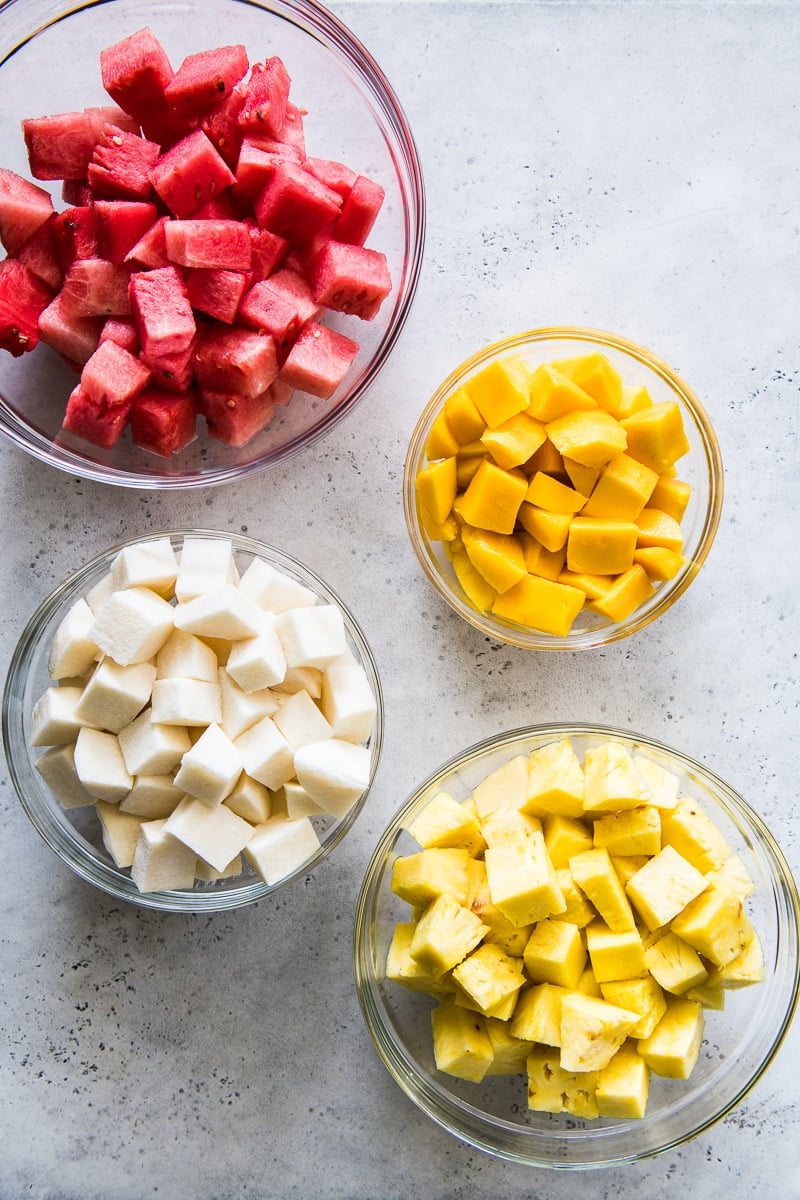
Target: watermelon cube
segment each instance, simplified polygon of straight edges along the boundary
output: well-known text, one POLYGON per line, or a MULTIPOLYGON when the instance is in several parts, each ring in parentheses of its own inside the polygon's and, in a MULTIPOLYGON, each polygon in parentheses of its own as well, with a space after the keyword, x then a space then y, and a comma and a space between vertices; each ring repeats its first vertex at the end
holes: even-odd
POLYGON ((81 258, 98 257, 95 214, 92 206, 76 206, 62 210, 52 218, 51 227, 57 260, 62 271, 66 272, 75 260, 81 258))
POLYGON ((92 161, 88 165, 88 181, 95 197, 147 200, 152 192, 150 173, 160 153, 160 147, 155 143, 110 124, 106 124, 94 149, 92 161))
POLYGON ((8 258, 0 262, 0 346, 16 357, 33 349, 39 341, 39 318, 51 302, 52 292, 45 283, 30 271, 28 267, 12 258, 8 258))
POLYGON ((235 194, 240 201, 251 205, 272 177, 278 164, 285 161, 291 161, 302 166, 302 159, 299 151, 294 147, 279 142, 257 143, 245 137, 241 144, 236 167, 236 182, 234 188, 235 194))
POLYGON ((113 341, 131 353, 138 355, 139 351, 139 340, 137 331, 132 319, 125 317, 110 317, 105 320, 98 344, 108 341, 113 341))
POLYGON ((245 223, 251 243, 251 264, 250 271, 253 282, 266 278, 274 272, 281 265, 285 258, 288 250, 288 242, 283 238, 246 221, 245 223))
POLYGON ((169 221, 164 228, 167 258, 178 266, 236 271, 248 271, 251 261, 251 242, 247 229, 241 222, 233 220, 206 220, 189 219, 169 221))
POLYGON ((145 233, 158 219, 159 214, 155 204, 145 201, 121 200, 96 200, 93 206, 98 255, 114 263, 122 264, 127 255, 145 233))
POLYGON ((273 403, 283 407, 287 406, 294 392, 293 386, 282 379, 278 378, 273 383, 268 390, 273 403))
POLYGON ((268 278, 255 284, 244 296, 239 311, 240 322, 251 328, 267 330, 275 340, 279 355, 290 346, 299 331, 306 322, 318 315, 319 307, 315 303, 305 280, 294 271, 283 269, 268 278))
POLYGON ((249 63, 244 45, 236 44, 199 52, 186 57, 166 87, 164 94, 169 106, 177 112, 192 113, 202 113, 218 104, 228 95, 247 72, 249 63))
POLYGON ((157 219, 143 234, 127 253, 124 261, 152 269, 170 265, 166 252, 165 225, 171 218, 163 216, 157 219))
POLYGON ((197 335, 185 349, 167 354, 155 354, 144 349, 140 350, 140 357, 151 372, 153 385, 172 393, 187 393, 194 383, 194 352, 200 335, 197 335))
POLYGON ((227 164, 202 130, 197 130, 183 138, 161 155, 151 172, 151 181, 155 190, 173 215, 179 218, 190 217, 198 209, 234 182, 235 178, 227 164))
POLYGON ((93 154, 95 139, 92 121, 88 112, 79 111, 25 119, 22 123, 23 134, 28 153, 30 168, 34 178, 42 180, 86 179, 88 166, 93 154))
POLYGON ((80 386, 89 398, 98 403, 105 401, 111 408, 124 404, 129 405, 135 396, 145 388, 150 381, 151 373, 147 366, 137 357, 112 340, 100 341, 97 348, 84 365, 81 373, 80 386))
POLYGON ((89 107, 84 110, 89 121, 94 144, 101 140, 105 125, 113 125, 122 131, 136 136, 140 136, 139 122, 119 107, 106 105, 89 107))
POLYGON ((102 51, 99 57, 103 87, 121 108, 139 121, 151 114, 166 110, 168 106, 164 94, 174 72, 163 46, 149 28, 143 28, 102 51))
POLYGON ((391 289, 391 280, 385 254, 365 247, 329 240, 316 255, 309 270, 309 281, 315 301, 333 310, 358 316, 366 321, 374 318, 381 304, 391 289))
POLYGON ((300 332, 280 370, 279 379, 293 388, 327 399, 334 393, 341 383, 358 351, 358 343, 342 334, 316 322, 309 322, 300 332))
POLYGON ((53 348, 67 361, 78 369, 91 357, 98 345, 103 325, 103 318, 96 316, 77 316, 65 303, 62 293, 58 293, 42 312, 39 318, 39 331, 41 340, 53 348))
POLYGON ((56 253, 51 223, 50 220, 38 228, 35 234, 24 243, 16 253, 15 258, 27 267, 53 291, 58 291, 63 281, 63 274, 56 253))
POLYGON ((276 165, 271 177, 255 201, 254 210, 258 224, 294 243, 307 241, 338 216, 341 206, 341 196, 320 182, 300 165, 284 160, 276 165))
POLYGON ((381 185, 365 176, 358 175, 343 202, 342 211, 334 223, 332 237, 339 242, 363 246, 374 225, 385 198, 385 192, 381 185))
POLYGON ((220 269, 193 269, 187 272, 185 283, 188 298, 192 308, 230 325, 236 318, 240 302, 250 281, 250 273, 220 269))
MULTIPOLYGON (((295 106, 290 100, 287 105, 285 121, 280 134, 280 142, 285 145, 294 147, 299 153, 301 161, 305 161, 306 153, 304 126, 304 111, 295 106)), ((272 138, 267 131, 251 127, 246 135, 257 144, 263 144, 267 147, 271 146, 276 139, 272 138)))
POLYGON ((104 399, 97 400, 91 397, 79 383, 69 396, 61 429, 103 448, 111 448, 123 433, 128 417, 131 402, 111 406, 104 399))
POLYGON ((230 188, 229 189, 205 203, 191 215, 193 220, 241 220, 240 210, 234 202, 230 188))
POLYGON ((133 315, 143 352, 156 357, 179 353, 190 347, 196 332, 196 325, 181 276, 172 265, 145 272, 133 272, 130 282, 130 295, 133 315))
POLYGON ((0 168, 0 241, 9 255, 15 255, 53 215, 53 203, 49 193, 11 170, 0 168))
POLYGON ((235 171, 244 135, 244 131, 239 124, 238 118, 244 103, 244 96, 238 88, 233 88, 221 103, 200 118, 199 126, 231 169, 235 171))
POLYGON ((63 180, 61 187, 61 197, 67 206, 72 207, 76 206, 87 207, 93 202, 94 196, 88 180, 63 180))
POLYGON ((77 316, 125 316, 130 314, 131 308, 129 294, 130 268, 101 258, 75 259, 66 273, 60 295, 64 313, 73 313, 77 316))
POLYGON ((203 392, 201 398, 201 408, 205 417, 209 436, 215 439, 236 447, 243 446, 264 429, 274 416, 274 403, 270 393, 272 389, 267 389, 263 394, 253 397, 232 393, 203 392))
POLYGON ((285 122, 291 82, 282 60, 274 55, 263 63, 254 63, 244 93, 244 104, 238 118, 239 124, 245 129, 255 129, 264 132, 268 137, 280 138, 285 122))
POLYGON ((264 392, 278 375, 278 363, 275 342, 268 334, 222 325, 214 325, 202 333, 194 357, 195 373, 201 392, 216 392, 253 398, 264 392))
POLYGON ((152 387, 140 393, 133 402, 129 416, 132 441, 139 447, 164 457, 169 457, 178 452, 196 438, 196 397, 190 393, 179 395, 152 387))

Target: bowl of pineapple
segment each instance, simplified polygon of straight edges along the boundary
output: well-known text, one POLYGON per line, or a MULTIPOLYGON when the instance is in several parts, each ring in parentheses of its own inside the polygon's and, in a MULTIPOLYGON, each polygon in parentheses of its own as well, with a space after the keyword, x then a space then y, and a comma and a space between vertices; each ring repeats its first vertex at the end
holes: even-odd
POLYGON ((800 899, 790 869, 774 837, 753 808, 725 781, 681 752, 635 732, 590 725, 545 725, 518 729, 486 739, 448 761, 413 792, 386 828, 366 870, 357 906, 354 942, 355 973, 362 1013, 378 1052, 394 1080, 420 1109, 456 1137, 497 1157, 537 1166, 584 1169, 647 1158, 687 1141, 728 1113, 755 1085, 781 1046, 798 1003, 800 899))

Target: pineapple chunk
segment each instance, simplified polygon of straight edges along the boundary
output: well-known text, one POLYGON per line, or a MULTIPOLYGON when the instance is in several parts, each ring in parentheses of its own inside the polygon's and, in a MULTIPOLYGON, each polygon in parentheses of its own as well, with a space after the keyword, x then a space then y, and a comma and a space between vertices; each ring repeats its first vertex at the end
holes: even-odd
POLYGON ((639 1021, 638 1014, 619 1008, 605 1000, 572 991, 565 994, 561 999, 560 1037, 561 1041, 560 1064, 567 1071, 596 1071, 605 1067, 639 1021))
POLYGON ((484 1017, 459 1006, 452 1000, 446 999, 431 1011, 434 1057, 437 1069, 447 1074, 474 1082, 480 1082, 491 1067, 493 1059, 492 1043, 487 1032, 484 1017))
POLYGON ((595 1095, 597 1073, 590 1071, 577 1073, 567 1070, 561 1065, 557 1053, 542 1047, 536 1047, 527 1058, 528 1088, 528 1106, 530 1110, 554 1113, 567 1112, 576 1117, 593 1119, 600 1115, 595 1095))
POLYGON ((585 934, 587 948, 594 974, 599 984, 617 980, 630 979, 646 975, 647 969, 641 937, 636 929, 614 931, 601 921, 595 921, 586 927, 585 934))
POLYGON ((601 1116, 621 1118, 642 1118, 645 1114, 649 1091, 650 1069, 639 1053, 635 1043, 628 1039, 620 1048, 608 1064, 598 1072, 595 1093, 598 1109, 601 1116))
POLYGON ((586 951, 579 928, 574 924, 555 919, 544 919, 537 922, 525 947, 523 958, 526 972, 532 983, 547 982, 569 988, 576 988, 586 963, 586 951))
POLYGON ((637 871, 649 861, 649 856, 645 855, 612 855, 612 862, 615 870, 623 886, 626 887, 629 880, 637 871))
POLYGON ((595 910, 575 882, 569 869, 564 868, 556 871, 556 879, 564 897, 566 907, 563 912, 559 914, 559 920, 571 923, 582 929, 595 919, 596 915, 595 910))
POLYGON ((703 1007, 697 1001, 679 997, 672 997, 668 1000, 666 1012, 650 1036, 637 1042, 639 1053, 654 1073, 664 1077, 679 1079, 687 1079, 695 1066, 701 1046, 704 1027, 703 1007))
POLYGON ((739 855, 734 854, 727 857, 720 868, 707 874, 708 882, 719 884, 728 888, 732 891, 743 901, 749 897, 755 890, 755 885, 739 855))
POLYGON ((679 777, 655 761, 642 754, 633 754, 633 761, 639 776, 643 801, 660 809, 673 810, 676 804, 680 782, 679 777))
POLYGON ((725 991, 721 985, 707 982, 699 986, 688 990, 685 994, 687 998, 699 1002, 705 1008, 720 1011, 724 1010, 725 1004, 725 991))
POLYGON ((560 1047, 561 1041, 560 1025, 561 1019, 561 998, 568 993, 568 989, 550 983, 542 983, 523 990, 519 995, 514 1014, 509 1026, 510 1035, 525 1041, 540 1043, 547 1046, 560 1047))
POLYGON ((479 944, 488 929, 473 912, 460 905, 449 895, 443 894, 430 903, 418 921, 409 948, 410 955, 425 968, 440 976, 456 965, 479 944))
POLYGON ((654 930, 668 924, 688 903, 705 890, 707 883, 705 877, 672 846, 666 846, 628 880, 625 891, 649 930, 654 930))
POLYGON ((498 809, 488 815, 481 825, 481 832, 487 846, 513 845, 519 841, 531 837, 535 832, 542 833, 542 824, 539 819, 513 809, 498 809))
POLYGON ((599 998, 604 998, 599 984, 593 971, 591 965, 587 965, 582 973, 575 990, 589 996, 593 996, 599 998))
POLYGON ((680 995, 705 983, 708 978, 708 972, 699 956, 693 948, 670 930, 644 952, 644 958, 647 968, 652 976, 665 991, 676 995, 680 995))
POLYGON ((467 905, 481 920, 489 928, 483 938, 486 942, 499 945, 505 952, 515 957, 521 957, 533 925, 515 926, 492 902, 489 890, 485 861, 481 860, 471 860, 469 874, 470 879, 467 905))
POLYGON ((527 798, 522 810, 539 816, 558 814, 568 817, 578 817, 583 813, 584 797, 584 772, 570 741, 564 740, 546 745, 532 752, 529 757, 529 778, 527 798))
POLYGON ((637 807, 642 803, 642 789, 641 780, 629 751, 620 743, 607 742, 587 750, 584 759, 585 790, 584 811, 591 814, 616 812, 637 807))
POLYGON ((499 1008, 507 1003, 509 999, 515 1000, 525 980, 522 960, 508 955, 498 946, 483 943, 452 970, 452 978, 470 1001, 485 1015, 496 1015, 499 1008))
POLYGON ((485 845, 476 816, 445 792, 439 792, 430 801, 409 827, 408 831, 423 848, 464 847, 472 857, 483 852, 485 845))
POLYGON ((596 820, 593 827, 593 843, 595 847, 605 847, 611 856, 654 855, 661 850, 661 823, 659 811, 655 806, 645 805, 633 809, 606 814, 596 820))
POLYGON ((395 981, 410 990, 443 997, 453 992, 453 985, 449 975, 441 976, 425 968, 410 955, 410 947, 416 927, 416 922, 399 922, 395 928, 387 956, 385 972, 386 978, 395 981))
POLYGON ((395 894, 413 906, 424 906, 440 895, 447 894, 462 904, 466 902, 468 885, 467 865, 470 860, 469 852, 463 847, 425 849, 413 855, 397 858, 392 867, 391 888, 395 894))
POLYGON ((594 848, 571 857, 569 865, 573 878, 594 906, 607 925, 615 931, 635 928, 635 923, 630 905, 607 850, 603 848, 594 848))
POLYGON ((522 844, 488 847, 485 856, 490 895, 493 903, 514 925, 521 926, 563 912, 566 906, 545 846, 543 834, 536 832, 522 844))
POLYGON ((528 794, 528 756, 518 755, 493 771, 473 789, 472 796, 478 818, 482 823, 493 811, 508 807, 521 809, 528 794))
POLYGON ((723 989, 735 989, 763 981, 765 977, 765 967, 762 946, 754 930, 752 936, 743 949, 735 958, 712 972, 711 978, 723 989))
POLYGON ((667 1003, 663 990, 652 976, 648 975, 643 978, 615 981, 601 984, 601 992, 604 999, 617 1006, 639 1014, 639 1019, 629 1035, 636 1039, 646 1038, 651 1034, 666 1011, 667 1003))
POLYGON ((593 842, 592 833, 586 823, 576 818, 556 813, 547 816, 544 821, 543 831, 548 852, 553 865, 557 870, 568 866, 569 859, 576 854, 592 848, 593 842))
POLYGON ((493 1049, 493 1061, 485 1074, 490 1075, 514 1075, 525 1072, 527 1058, 531 1050, 530 1043, 515 1037, 510 1033, 508 1022, 489 1016, 486 1020, 486 1030, 493 1049))
POLYGON ((664 814, 662 820, 662 845, 670 845, 702 872, 718 870, 731 852, 724 836, 694 799, 682 798, 677 803, 673 811, 664 814))
POLYGON ((741 899, 727 887, 711 884, 672 920, 671 930, 717 967, 723 967, 741 954, 753 935, 753 928, 745 914, 741 899))

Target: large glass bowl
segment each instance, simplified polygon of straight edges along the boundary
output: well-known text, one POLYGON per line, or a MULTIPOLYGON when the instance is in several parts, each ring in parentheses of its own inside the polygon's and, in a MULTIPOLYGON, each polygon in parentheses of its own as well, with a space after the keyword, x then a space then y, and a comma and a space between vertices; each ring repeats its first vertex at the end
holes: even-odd
POLYGON ((774 837, 753 808, 732 787, 700 763, 645 736, 603 726, 554 724, 513 730, 480 742, 447 762, 413 791, 386 828, 367 867, 357 905, 354 940, 355 975, 363 1015, 381 1058, 400 1087, 422 1111, 454 1135, 488 1153, 524 1164, 561 1168, 591 1168, 647 1158, 686 1142, 727 1114, 744 1098, 773 1060, 790 1025, 798 1001, 798 929, 800 900, 790 869, 774 837), (687 1082, 652 1077, 646 1117, 636 1120, 599 1119, 594 1121, 527 1111, 524 1076, 487 1078, 480 1084, 467 1083, 437 1071, 433 1061, 430 1012, 434 1002, 424 995, 409 991, 385 978, 386 956, 396 922, 409 920, 409 909, 390 889, 394 860, 420 848, 406 829, 440 789, 463 801, 486 775, 509 760, 567 736, 579 754, 610 739, 648 755, 682 778, 682 794, 694 796, 726 837, 732 852, 739 854, 756 887, 746 907, 763 945, 766 975, 762 983, 726 993, 725 1010, 707 1012, 706 1033, 698 1062, 687 1082))
MULTIPOLYGON (((184 488, 242 477, 286 459, 327 432, 364 397, 388 359, 406 321, 419 277, 425 232, 424 185, 413 136, 397 97, 372 55, 342 23, 315 0, 85 0, 76 5, 65 0, 8 0, 0 6, 0 80, 5 98, 0 115, 1 166, 31 178, 20 125, 23 118, 111 103, 100 82, 99 55, 103 48, 149 24, 177 67, 186 55, 234 41, 245 45, 252 62, 273 54, 282 56, 292 81, 292 98, 309 112, 305 120, 307 154, 342 161, 384 187, 385 201, 367 244, 386 253, 393 288, 373 321, 331 315, 325 322, 358 341, 361 347, 343 382, 332 397, 324 401, 298 392, 255 439, 239 449, 208 437, 201 418, 198 439, 170 460, 135 447, 127 431, 113 449, 103 450, 69 435, 59 435, 65 404, 76 377, 54 352, 42 344, 17 360, 0 353, 0 430, 22 449, 68 473, 118 485, 146 488, 184 488)), ((56 208, 64 207, 58 183, 52 187, 56 208)))
POLYGON ((605 645, 641 630, 669 609, 695 579, 710 550, 720 520, 724 485, 721 455, 715 431, 699 400, 672 368, 649 351, 615 335, 591 329, 560 327, 521 332, 483 348, 460 365, 443 381, 424 408, 412 433, 405 461, 403 489, 405 517, 411 543, 424 573, 437 592, 461 617, 493 639, 531 650, 583 650, 605 645), (670 581, 657 584, 650 598, 623 620, 615 622, 584 608, 566 636, 551 635, 475 608, 461 588, 443 542, 431 539, 421 519, 415 488, 415 477, 426 461, 426 445, 433 424, 448 398, 482 368, 514 354, 531 366, 595 352, 603 353, 621 373, 625 384, 646 386, 654 402, 675 401, 679 405, 690 449, 676 464, 677 475, 691 485, 691 498, 682 521, 684 565, 670 581))
POLYGON ((348 833, 367 800, 379 764, 383 737, 383 699, 376 662, 358 622, 341 598, 309 568, 283 551, 243 536, 207 530, 178 530, 129 540, 102 552, 64 581, 37 609, 25 627, 11 659, 3 699, 2 723, 4 748, 10 776, 24 811, 47 844, 78 876, 111 895, 145 907, 177 912, 212 912, 235 908, 257 901, 317 868, 348 833), (119 549, 166 535, 177 550, 186 536, 214 541, 231 540, 239 566, 257 557, 314 591, 322 603, 336 604, 342 612, 348 647, 365 671, 378 707, 369 740, 370 764, 368 787, 343 817, 324 815, 312 817, 321 846, 308 860, 277 883, 267 885, 245 862, 242 875, 209 883, 196 882, 193 889, 141 893, 127 871, 118 869, 102 844, 100 825, 93 808, 64 808, 53 796, 34 765, 40 751, 30 746, 31 711, 35 702, 51 682, 46 665, 53 634, 67 611, 79 597, 85 597, 106 575, 119 549))

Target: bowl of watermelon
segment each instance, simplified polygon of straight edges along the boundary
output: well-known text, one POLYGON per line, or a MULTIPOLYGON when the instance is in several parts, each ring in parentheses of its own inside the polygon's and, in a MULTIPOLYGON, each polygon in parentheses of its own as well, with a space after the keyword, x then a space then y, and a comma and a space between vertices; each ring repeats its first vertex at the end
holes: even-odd
POLYGON ((221 0, 183 4, 122 0, 74 5, 12 0, 0 8, 0 61, 8 103, 0 116, 0 244, 0 430, 27 453, 71 474, 117 485, 145 488, 182 488, 225 482, 283 461, 326 433, 365 396, 396 345, 414 297, 426 234, 424 188, 414 140, 398 99, 372 55, 336 17, 312 0, 221 0))

